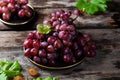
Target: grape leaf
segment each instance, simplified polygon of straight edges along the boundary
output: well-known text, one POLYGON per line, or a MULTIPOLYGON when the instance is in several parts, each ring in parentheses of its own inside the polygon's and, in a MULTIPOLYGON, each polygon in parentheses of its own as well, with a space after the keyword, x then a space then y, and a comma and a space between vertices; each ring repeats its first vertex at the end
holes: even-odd
POLYGON ((110 1, 113 1, 111 0, 79 0, 76 2, 76 6, 79 10, 83 10, 83 8, 84 8, 87 14, 93 14, 99 11, 101 11, 105 12, 107 7, 107 4, 106 3, 110 1))
POLYGON ((42 34, 47 34, 51 32, 51 26, 44 24, 39 24, 37 27, 37 31, 42 34))

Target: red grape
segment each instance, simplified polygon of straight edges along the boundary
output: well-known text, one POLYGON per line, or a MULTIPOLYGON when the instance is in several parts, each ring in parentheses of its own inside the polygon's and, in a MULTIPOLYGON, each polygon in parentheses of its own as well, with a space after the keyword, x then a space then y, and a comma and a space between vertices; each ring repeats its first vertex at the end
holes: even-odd
POLYGON ((12 3, 8 3, 8 5, 7 6, 9 10, 13 12, 14 10, 15 12, 15 5, 12 3))
POLYGON ((53 44, 55 42, 56 38, 57 37, 51 36, 49 37, 48 37, 47 41, 49 44, 53 44))
POLYGON ((40 48, 47 48, 48 44, 49 43, 45 41, 40 43, 40 48))
POLYGON ((54 48, 57 49, 61 48, 62 47, 62 43, 58 38, 54 43, 54 48))
POLYGON ((54 48, 52 45, 48 45, 47 47, 47 51, 50 52, 54 52, 55 49, 54 48))
POLYGON ((32 56, 33 54, 35 57, 38 53, 38 49, 34 48, 32 48, 30 52, 32 56))
POLYGON ((24 56, 29 57, 31 56, 31 52, 30 54, 31 49, 29 48, 27 48, 24 53, 24 56))
POLYGON ((26 17, 25 16, 25 11, 26 10, 23 9, 19 10, 18 15, 20 18, 26 17))
POLYGON ((64 55, 63 59, 66 63, 70 63, 72 58, 71 59, 71 55, 69 54, 65 54, 67 55, 64 55))
POLYGON ((25 5, 28 3, 28 0, 20 0, 20 4, 25 5))
POLYGON ((68 34, 69 36, 68 32, 64 31, 60 31, 58 35, 59 38, 64 40, 67 39, 68 39, 68 34))
POLYGON ((24 41, 23 46, 26 48, 32 48, 33 46, 32 47, 33 41, 30 39, 28 39, 24 41))
POLYGON ((80 10, 76 9, 75 11, 74 9, 74 14, 76 15, 80 15, 81 14, 80 10))
POLYGON ((10 20, 10 13, 3 13, 2 16, 3 20, 7 20, 6 21, 10 20))
POLYGON ((33 41, 33 47, 37 49, 41 48, 40 47, 40 42, 36 40, 37 41, 33 41))
POLYGON ((32 12, 28 9, 25 9, 25 16, 30 17, 32 16, 32 12))
POLYGON ((40 63, 41 61, 39 57, 38 56, 34 56, 33 59, 33 61, 37 62, 35 63, 40 63))
POLYGON ((43 58, 47 57, 45 56, 47 55, 45 50, 43 49, 39 50, 39 54, 38 52, 39 57, 43 58))
POLYGON ((52 23, 51 20, 45 20, 44 19, 43 24, 46 24, 51 26, 52 23))
POLYGON ((8 7, 4 6, 2 8, 2 12, 4 13, 8 13, 9 11, 8 7))

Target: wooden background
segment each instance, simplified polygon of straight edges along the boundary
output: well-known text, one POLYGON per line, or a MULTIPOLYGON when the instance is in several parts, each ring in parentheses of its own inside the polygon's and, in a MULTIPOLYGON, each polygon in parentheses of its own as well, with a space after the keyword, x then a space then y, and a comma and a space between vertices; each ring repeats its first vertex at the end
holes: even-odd
MULTIPOLYGON (((82 17, 77 19, 77 21, 75 22, 77 25, 78 30, 83 33, 87 33, 91 34, 97 45, 97 56, 94 58, 86 58, 84 62, 81 64, 73 68, 67 69, 69 70, 54 71, 44 70, 37 67, 28 61, 23 55, 23 45, 22 47, 23 42, 26 38, 27 34, 31 31, 35 30, 38 23, 42 23, 43 20, 47 18, 48 18, 49 14, 54 11, 60 9, 70 10, 74 10, 75 9, 74 4, 75 6, 75 0, 29 0, 29 4, 30 4, 35 8, 36 14, 37 14, 32 22, 24 26, 18 26, 18 28, 14 28, 6 25, 0 22, 0 58, 1 60, 5 58, 6 58, 12 61, 14 60, 18 60, 22 66, 23 70, 22 70, 25 77, 31 78, 28 74, 27 69, 30 67, 35 67, 39 70, 40 76, 44 78, 44 77, 52 75, 52 76, 56 76, 60 77, 61 80, 120 80, 120 31, 119 26, 120 28, 119 22, 119 18, 117 24, 111 17, 116 13, 120 13, 119 6, 120 8, 120 0, 113 0, 113 2, 111 3, 109 3, 109 10, 104 13, 102 13, 94 15, 85 15, 82 17)), ((120 15, 117 16, 120 17, 120 15)))

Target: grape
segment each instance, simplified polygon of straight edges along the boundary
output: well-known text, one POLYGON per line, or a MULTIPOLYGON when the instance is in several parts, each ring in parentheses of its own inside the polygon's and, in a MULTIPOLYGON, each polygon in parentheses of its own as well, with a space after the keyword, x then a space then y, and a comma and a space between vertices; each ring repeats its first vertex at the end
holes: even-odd
POLYGON ((32 32, 30 32, 27 37, 29 39, 34 39, 34 33, 32 32))
POLYGON ((36 34, 36 38, 42 40, 44 38, 43 34, 39 33, 40 32, 35 32, 36 34))
POLYGON ((47 56, 45 55, 47 55, 45 50, 43 49, 39 50, 39 51, 38 55, 39 53, 39 57, 43 58, 47 56))
POLYGON ((40 63, 41 61, 39 57, 38 56, 34 56, 33 59, 33 61, 37 62, 35 63, 40 63))
POLYGON ((15 4, 15 9, 18 10, 19 10, 21 6, 19 4, 15 4))
POLYGON ((70 63, 71 61, 71 55, 69 54, 65 54, 67 55, 64 55, 63 59, 66 63, 70 63))
MULTIPOLYGON (((82 14, 79 10, 75 10, 72 14, 72 11, 70 11, 58 10, 58 11, 51 13, 51 18, 43 21, 43 24, 50 25, 51 27, 51 32, 47 34, 43 34, 36 31, 30 32, 27 37, 27 39, 23 44, 25 51, 24 55, 25 55, 31 58, 33 61, 46 66, 62 66, 61 63, 64 65, 68 65, 73 64, 78 62, 86 56, 87 57, 92 57, 96 56, 96 50, 95 52, 96 47, 95 43, 92 39, 92 37, 88 34, 83 34, 79 32, 76 30, 76 26, 73 22, 78 16, 82 14), (73 14, 77 16, 76 17, 75 19, 72 19, 72 16, 73 14)), ((20 10, 24 10, 24 17, 29 17, 26 10, 30 11, 29 7, 26 6, 28 5, 19 5, 23 7, 20 8, 20 10)), ((20 3, 19 1, 16 3, 20 3)))
POLYGON ((50 25, 51 27, 52 23, 51 20, 44 20, 43 23, 44 24, 50 25))
POLYGON ((40 48, 47 48, 48 44, 49 43, 45 41, 40 43, 40 48))
POLYGON ((26 10, 23 9, 19 10, 18 15, 20 18, 26 17, 25 16, 25 11, 26 10))
POLYGON ((49 44, 53 44, 55 42, 56 38, 56 37, 51 36, 49 37, 48 37, 47 41, 49 44))
POLYGON ((57 20, 58 21, 54 21, 52 25, 52 26, 56 26, 60 24, 61 23, 57 20))
POLYGON ((33 55, 36 56, 38 52, 38 49, 34 48, 32 48, 30 52, 32 56, 33 55))
POLYGON ((67 30, 67 24, 63 24, 60 26, 60 30, 65 30, 63 31, 67 30))
POLYGON ((48 60, 45 58, 41 58, 41 60, 44 65, 48 63, 48 60))
POLYGON ((31 56, 31 52, 30 54, 31 49, 29 48, 27 48, 24 53, 24 56, 29 57, 31 56))
POLYGON ((76 15, 80 15, 81 14, 80 10, 76 9, 75 11, 74 9, 74 14, 76 15))
POLYGON ((54 43, 54 48, 57 49, 61 48, 62 47, 62 43, 58 38, 54 43))
POLYGON ((7 20, 6 21, 10 20, 10 13, 3 13, 2 16, 3 20, 7 20))
POLYGON ((30 39, 28 39, 24 41, 23 46, 26 48, 32 48, 32 43, 34 42, 30 39))
POLYGON ((55 49, 54 48, 52 45, 48 45, 47 47, 47 51, 50 52, 54 52, 55 49))
POLYGON ((10 11, 14 12, 15 10, 15 5, 11 3, 10 2, 7 6, 10 11))
POLYGON ((33 41, 33 47, 37 49, 39 49, 40 45, 39 41, 35 40, 37 41, 33 41))
POLYGON ((8 4, 9 3, 15 4, 15 0, 8 0, 8 4))
POLYGON ((32 14, 30 10, 29 9, 25 9, 25 16, 30 17, 32 16, 32 14))
POLYGON ((54 54, 52 53, 48 53, 47 55, 47 59, 50 60, 54 60, 55 58, 54 54))
POLYGON ((75 31, 75 27, 72 25, 68 25, 67 28, 67 30, 71 31, 75 31))
POLYGON ((4 13, 8 13, 9 11, 8 7, 4 6, 2 8, 2 12, 4 13))
POLYGON ((28 3, 28 0, 20 0, 20 4, 25 5, 28 3))
POLYGON ((62 40, 68 39, 68 32, 64 31, 60 31, 58 35, 59 38, 64 39, 62 40))

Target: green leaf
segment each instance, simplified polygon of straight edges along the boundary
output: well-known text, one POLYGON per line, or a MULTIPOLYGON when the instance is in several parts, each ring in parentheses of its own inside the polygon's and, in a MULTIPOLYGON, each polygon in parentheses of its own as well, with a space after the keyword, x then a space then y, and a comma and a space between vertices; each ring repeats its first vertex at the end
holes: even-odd
POLYGON ((37 27, 37 31, 42 34, 47 34, 51 32, 51 26, 44 24, 39 24, 37 27))
POLYGON ((2 71, 8 76, 6 77, 12 78, 18 75, 21 75, 21 72, 19 71, 15 71, 5 70, 7 71, 2 71))
POLYGON ((53 77, 47 77, 43 80, 53 80, 53 77))
POLYGON ((7 78, 6 74, 2 73, 1 75, 0 73, 0 80, 8 80, 8 76, 7 78))
POLYGON ((76 3, 76 7, 80 10, 82 10, 84 7, 86 12, 88 14, 93 14, 99 11, 101 11, 105 12, 107 7, 107 2, 111 1, 113 0, 78 0, 76 3))
POLYGON ((60 80, 58 77, 54 77, 53 80, 60 80))
POLYGON ((17 62, 19 61, 15 61, 11 66, 9 69, 10 70, 14 70, 12 71, 17 70, 19 70, 20 72, 21 68, 21 67, 19 63, 17 62))

